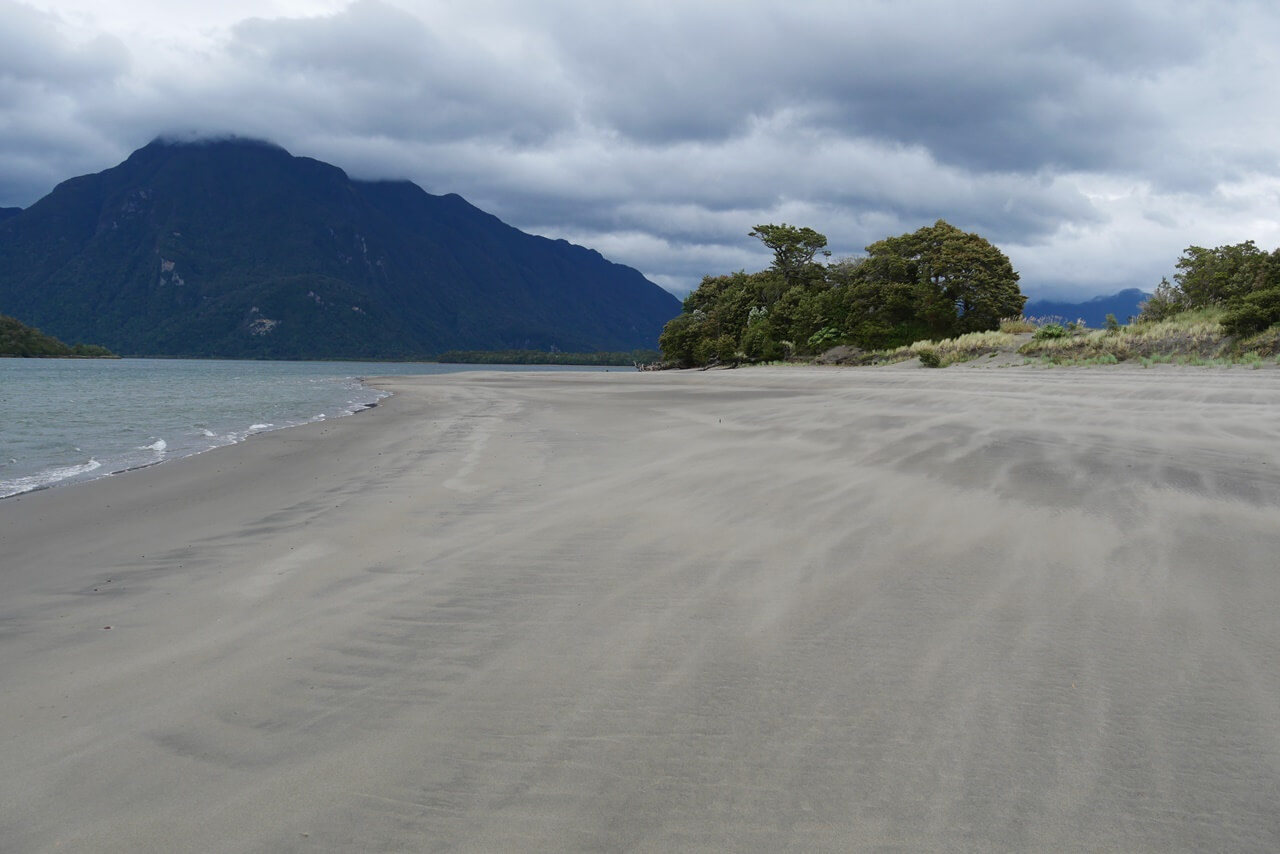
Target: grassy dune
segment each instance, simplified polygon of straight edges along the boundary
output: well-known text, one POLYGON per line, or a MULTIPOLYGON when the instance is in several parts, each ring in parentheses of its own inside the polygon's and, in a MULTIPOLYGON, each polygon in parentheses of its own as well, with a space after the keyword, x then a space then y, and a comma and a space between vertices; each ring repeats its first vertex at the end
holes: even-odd
POLYGON ((838 361, 848 364, 884 364, 919 359, 927 366, 940 367, 987 358, 1003 364, 1097 365, 1138 362, 1146 366, 1157 364, 1227 365, 1241 364, 1259 368, 1265 364, 1280 364, 1280 326, 1243 339, 1227 335, 1221 327, 1222 309, 1209 308, 1181 314, 1165 320, 1121 325, 1108 329, 1087 329, 1081 324, 1067 323, 1055 318, 1015 318, 1003 322, 999 331, 978 332, 936 342, 924 340, 892 350, 841 355, 838 361))

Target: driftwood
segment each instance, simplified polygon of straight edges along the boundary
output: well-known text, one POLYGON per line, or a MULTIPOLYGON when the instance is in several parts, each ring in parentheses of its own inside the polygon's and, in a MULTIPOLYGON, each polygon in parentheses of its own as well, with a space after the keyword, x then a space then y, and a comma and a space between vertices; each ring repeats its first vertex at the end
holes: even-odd
MULTIPOLYGON (((647 363, 633 362, 634 368, 638 371, 655 371, 674 370, 680 368, 680 365, 662 361, 647 363)), ((721 369, 733 369, 740 366, 741 361, 737 359, 723 363, 718 357, 714 357, 705 365, 698 370, 721 369)))
POLYGON ((736 359, 728 362, 722 362, 718 356, 714 356, 699 370, 706 371, 714 368, 735 369, 740 365, 740 361, 736 359))

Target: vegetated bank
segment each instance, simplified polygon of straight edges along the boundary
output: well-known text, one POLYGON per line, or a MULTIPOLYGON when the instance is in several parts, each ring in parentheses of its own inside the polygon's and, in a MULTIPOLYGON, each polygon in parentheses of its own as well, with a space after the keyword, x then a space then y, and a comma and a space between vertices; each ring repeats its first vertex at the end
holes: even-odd
POLYGON ((1080 319, 1023 317, 1018 276, 1003 253, 983 239, 939 221, 933 226, 870 245, 866 255, 823 265, 812 260, 827 244, 823 234, 789 226, 760 226, 752 233, 775 249, 775 265, 761 273, 708 277, 685 301, 684 314, 667 324, 660 341, 668 367, 746 364, 779 360, 851 365, 877 365, 917 359, 927 368, 985 359, 994 364, 1114 364, 1118 362, 1261 365, 1280 358, 1280 248, 1267 254, 1251 241, 1213 249, 1190 246, 1177 261, 1173 279, 1163 279, 1129 325, 1108 314, 1102 328, 1091 329, 1080 319))
POLYGON ((1006 255, 982 237, 938 220, 934 225, 869 245, 865 255, 825 264, 814 261, 820 253, 826 256, 827 237, 811 229, 786 225, 759 225, 751 233, 774 251, 774 264, 764 272, 709 276, 684 301, 682 314, 667 323, 658 341, 666 363, 674 368, 813 357, 838 345, 877 350, 997 329, 1002 318, 1020 315, 1027 299, 1018 288, 1019 276, 1006 255))
POLYGON ((0 357, 86 358, 116 358, 116 355, 104 347, 77 343, 71 346, 54 337, 44 334, 38 329, 26 325, 15 318, 5 315, 0 315, 0 357))
POLYGON ((999 330, 968 334, 938 341, 923 340, 891 350, 865 351, 847 347, 836 347, 812 359, 813 363, 839 365, 868 366, 892 364, 917 359, 926 367, 943 367, 964 363, 980 363, 1006 367, 1012 365, 1103 365, 1135 362, 1147 367, 1158 364, 1211 365, 1247 364, 1258 368, 1269 362, 1280 362, 1280 327, 1247 337, 1231 336, 1224 331, 1222 321, 1225 311, 1216 307, 1183 312, 1158 321, 1139 319, 1125 326, 1114 322, 1101 329, 1091 329, 1077 321, 1066 322, 1061 318, 1013 318, 1003 321, 999 330))
POLYGON ((1134 360, 1146 366, 1165 363, 1200 365, 1244 364, 1259 367, 1268 362, 1280 362, 1280 248, 1267 254, 1248 241, 1240 244, 1212 248, 1189 246, 1178 260, 1173 280, 1163 279, 1134 322, 1124 325, 1109 315, 1102 329, 1089 329, 1081 322, 1055 318, 1005 320, 997 331, 936 342, 923 341, 889 352, 860 354, 843 362, 863 364, 920 357, 925 365, 937 360, 938 366, 993 356, 997 353, 1016 353, 1027 363, 1071 365, 1112 364, 1134 360))

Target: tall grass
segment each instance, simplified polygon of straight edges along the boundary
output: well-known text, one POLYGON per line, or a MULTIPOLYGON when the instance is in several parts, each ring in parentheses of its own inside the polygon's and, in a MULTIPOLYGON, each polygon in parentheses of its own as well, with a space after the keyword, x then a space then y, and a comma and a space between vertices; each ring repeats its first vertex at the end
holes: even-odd
POLYGON ((1001 322, 999 331, 978 332, 935 342, 926 340, 874 354, 875 362, 895 362, 919 357, 923 353, 935 352, 942 367, 1001 352, 1019 354, 1034 364, 1103 365, 1135 360, 1146 366, 1157 364, 1222 365, 1241 363, 1261 368, 1264 358, 1275 357, 1280 364, 1280 326, 1239 341, 1225 335, 1221 329, 1222 308, 1213 307, 1180 314, 1161 321, 1138 322, 1109 329, 1088 330, 1080 323, 1058 324, 1058 318, 1008 318, 1001 322), (1034 334, 1056 324, 1056 335, 1034 334), (1034 336, 1026 341, 1028 331, 1034 336))
POLYGON ((970 360, 984 355, 1013 350, 1019 341, 1016 334, 1000 331, 984 331, 964 334, 955 338, 935 342, 924 340, 883 353, 884 360, 892 362, 916 358, 924 351, 933 351, 939 356, 942 366, 970 360))
POLYGON ((1024 316, 1013 317, 1005 318, 1000 321, 999 331, 1012 334, 1018 334, 1033 333, 1037 328, 1037 324, 1034 318, 1024 316))
POLYGON ((1111 330, 1096 330, 1079 332, 1058 338, 1038 338, 1024 344, 1018 351, 1027 356, 1046 357, 1055 362, 1077 362, 1109 355, 1119 361, 1160 356, 1193 358, 1206 360, 1222 358, 1230 354, 1231 343, 1223 334, 1220 321, 1223 312, 1219 307, 1176 315, 1166 320, 1138 323, 1111 330))

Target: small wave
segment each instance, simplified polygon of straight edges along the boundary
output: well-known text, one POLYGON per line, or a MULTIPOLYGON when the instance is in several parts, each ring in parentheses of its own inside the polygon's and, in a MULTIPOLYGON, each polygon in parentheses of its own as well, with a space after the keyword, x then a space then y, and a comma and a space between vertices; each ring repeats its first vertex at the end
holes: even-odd
POLYGON ((216 438, 218 434, 206 428, 201 428, 201 434, 207 438, 216 438))
POLYGON ((149 450, 154 451, 159 454, 164 454, 168 448, 167 442, 163 439, 154 439, 153 443, 142 446, 138 450, 149 450))
POLYGON ((0 481, 0 497, 6 497, 32 491, 50 486, 62 481, 92 472, 102 467, 101 463, 91 457, 86 463, 67 466, 54 467, 39 473, 10 480, 0 481))
POLYGON ((276 426, 272 423, 257 423, 250 426, 249 431, 254 432, 268 430, 276 426))

